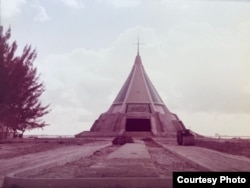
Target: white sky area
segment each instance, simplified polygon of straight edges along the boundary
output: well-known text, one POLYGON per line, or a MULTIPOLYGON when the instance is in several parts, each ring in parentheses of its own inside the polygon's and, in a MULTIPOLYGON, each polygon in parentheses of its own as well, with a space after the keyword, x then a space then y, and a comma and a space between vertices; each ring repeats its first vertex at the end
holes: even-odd
POLYGON ((12 40, 17 40, 19 53, 27 43, 37 49, 38 55, 35 63, 41 76, 39 80, 45 82, 46 90, 42 97, 43 105, 50 104, 51 112, 43 118, 51 125, 44 128, 26 132, 28 134, 73 135, 85 130, 89 130, 95 120, 110 107, 132 68, 137 51, 136 43, 138 33, 143 44, 140 48, 140 53, 145 70, 168 108, 179 116, 187 128, 204 135, 212 136, 216 134, 234 136, 250 136, 250 1, 202 0, 95 0, 2 0, 2 23, 5 28, 12 27, 12 40))

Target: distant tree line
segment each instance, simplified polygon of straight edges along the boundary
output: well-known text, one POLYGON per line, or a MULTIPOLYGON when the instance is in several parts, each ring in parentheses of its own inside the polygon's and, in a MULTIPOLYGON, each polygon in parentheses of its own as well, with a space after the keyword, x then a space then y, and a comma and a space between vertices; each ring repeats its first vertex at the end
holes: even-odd
POLYGON ((11 29, 8 29, 5 33, 2 26, 0 26, 0 133, 2 138, 7 138, 8 133, 12 132, 16 136, 18 132, 22 136, 26 130, 30 130, 36 128, 42 128, 47 125, 41 118, 43 116, 49 112, 48 105, 44 107, 39 99, 42 94, 45 90, 45 87, 43 83, 39 81, 39 75, 37 74, 37 70, 34 66, 33 63, 37 55, 36 50, 32 49, 30 45, 26 45, 23 50, 22 54, 18 56, 16 55, 17 45, 15 41, 11 43, 9 42, 11 35, 11 29))

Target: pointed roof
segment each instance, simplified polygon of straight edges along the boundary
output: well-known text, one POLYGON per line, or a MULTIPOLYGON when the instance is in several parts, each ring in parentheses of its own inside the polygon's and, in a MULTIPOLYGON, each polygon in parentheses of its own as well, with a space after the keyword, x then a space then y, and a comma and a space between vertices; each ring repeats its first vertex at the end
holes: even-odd
MULTIPOLYGON (((164 111, 168 111, 163 101, 153 85, 145 71, 139 54, 139 48, 138 46, 138 50, 133 67, 126 81, 119 92, 112 105, 112 106, 116 105, 123 104, 123 108, 125 104, 151 104, 152 108, 156 111, 157 111, 154 107, 154 105, 157 105, 164 106, 164 111)), ((139 42, 138 45, 139 47, 139 42)))
POLYGON ((141 59, 139 54, 137 54, 134 65, 126 81, 120 91, 114 102, 115 103, 129 102, 132 103, 136 102, 136 103, 140 102, 144 103, 151 102, 155 103, 164 104, 163 100, 161 98, 150 80, 146 73, 142 64, 141 59))

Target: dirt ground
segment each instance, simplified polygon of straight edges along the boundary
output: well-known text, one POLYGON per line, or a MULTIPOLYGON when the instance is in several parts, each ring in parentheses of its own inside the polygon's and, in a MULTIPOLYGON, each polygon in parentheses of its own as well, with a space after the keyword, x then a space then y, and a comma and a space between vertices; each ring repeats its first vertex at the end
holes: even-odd
MULTIPOLYGON (((151 157, 150 159, 108 159, 108 155, 118 149, 121 146, 110 146, 97 151, 91 156, 72 162, 68 163, 63 166, 57 166, 41 171, 37 174, 33 174, 27 177, 32 178, 73 178, 96 177, 171 177, 173 171, 203 171, 200 167, 183 159, 171 152, 163 148, 154 142, 150 139, 144 139, 147 149, 151 157)), ((203 147, 227 153, 237 155, 245 156, 250 158, 250 140, 230 139, 225 140, 221 139, 220 140, 210 139, 204 139, 202 140, 196 140, 196 146, 203 147)), ((172 145, 177 145, 174 140, 170 141, 165 139, 165 144, 172 145)))
POLYGON ((0 140, 0 160, 3 159, 7 159, 24 155, 32 153, 42 152, 45 151, 63 147, 71 145, 79 145, 90 142, 92 141, 88 140, 84 140, 64 139, 11 139, 13 140, 10 139, 6 140, 0 140))
MULTIPOLYGON (((197 166, 195 166, 180 158, 176 155, 164 149, 149 139, 145 143, 148 151, 152 159, 116 159, 108 160, 106 156, 118 149, 121 146, 116 146, 112 145, 97 151, 92 155, 70 163, 65 164, 64 166, 49 168, 29 177, 46 177, 57 178, 74 177, 78 178, 85 177, 122 177, 127 176, 135 177, 133 176, 142 177, 170 177, 173 171, 203 171, 197 166)), ((18 140, 5 140, 0 141, 0 160, 10 159, 16 157, 32 153, 36 153, 55 149, 75 145, 83 145, 94 140, 74 139, 20 139, 18 140)), ((236 139, 197 139, 195 143, 196 146, 203 147, 231 154, 245 156, 250 158, 250 140, 236 139)), ((170 145, 177 145, 175 140, 170 141, 165 139, 166 143, 170 145)), ((164 138, 163 140, 160 142, 164 142, 164 138)))
MULTIPOLYGON (((85 143, 91 142, 91 140, 68 139, 20 139, 14 140, 0 140, 0 159, 6 159, 19 156, 25 155, 31 153, 35 153, 54 149, 71 145, 81 145, 85 143)), ((250 139, 196 139, 195 144, 196 146, 208 148, 214 150, 231 154, 236 155, 246 156, 246 157, 250 158, 250 139)))
POLYGON ((173 171, 202 171, 199 167, 189 163, 172 153, 166 150, 155 143, 151 141, 145 142, 148 151, 151 157, 150 159, 146 158, 137 159, 121 158, 113 158, 111 159, 107 157, 108 155, 116 150, 122 146, 110 146, 97 151, 91 156, 86 158, 81 158, 80 160, 68 163, 63 166, 57 166, 41 171, 37 174, 33 174, 28 176, 28 178, 73 178, 96 177, 161 177, 171 177, 173 171))

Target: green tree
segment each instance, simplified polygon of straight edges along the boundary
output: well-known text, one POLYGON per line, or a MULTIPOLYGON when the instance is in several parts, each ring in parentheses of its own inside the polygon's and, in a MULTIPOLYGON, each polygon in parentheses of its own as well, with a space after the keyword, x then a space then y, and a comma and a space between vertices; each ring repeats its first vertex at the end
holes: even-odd
POLYGON ((6 134, 8 130, 13 130, 15 134, 17 131, 21 132, 21 136, 26 130, 37 128, 42 128, 47 125, 42 119, 43 116, 49 112, 48 107, 50 106, 43 106, 39 99, 42 94, 45 90, 45 87, 43 83, 39 81, 39 75, 37 75, 37 69, 33 65, 34 59, 35 61, 37 55, 36 50, 32 50, 31 46, 28 45, 24 47, 22 54, 20 56, 16 56, 15 51, 16 53, 17 45, 15 41, 9 44, 9 40, 11 36, 11 29, 8 29, 4 34, 3 27, 0 26, 0 125, 5 127, 6 134))

